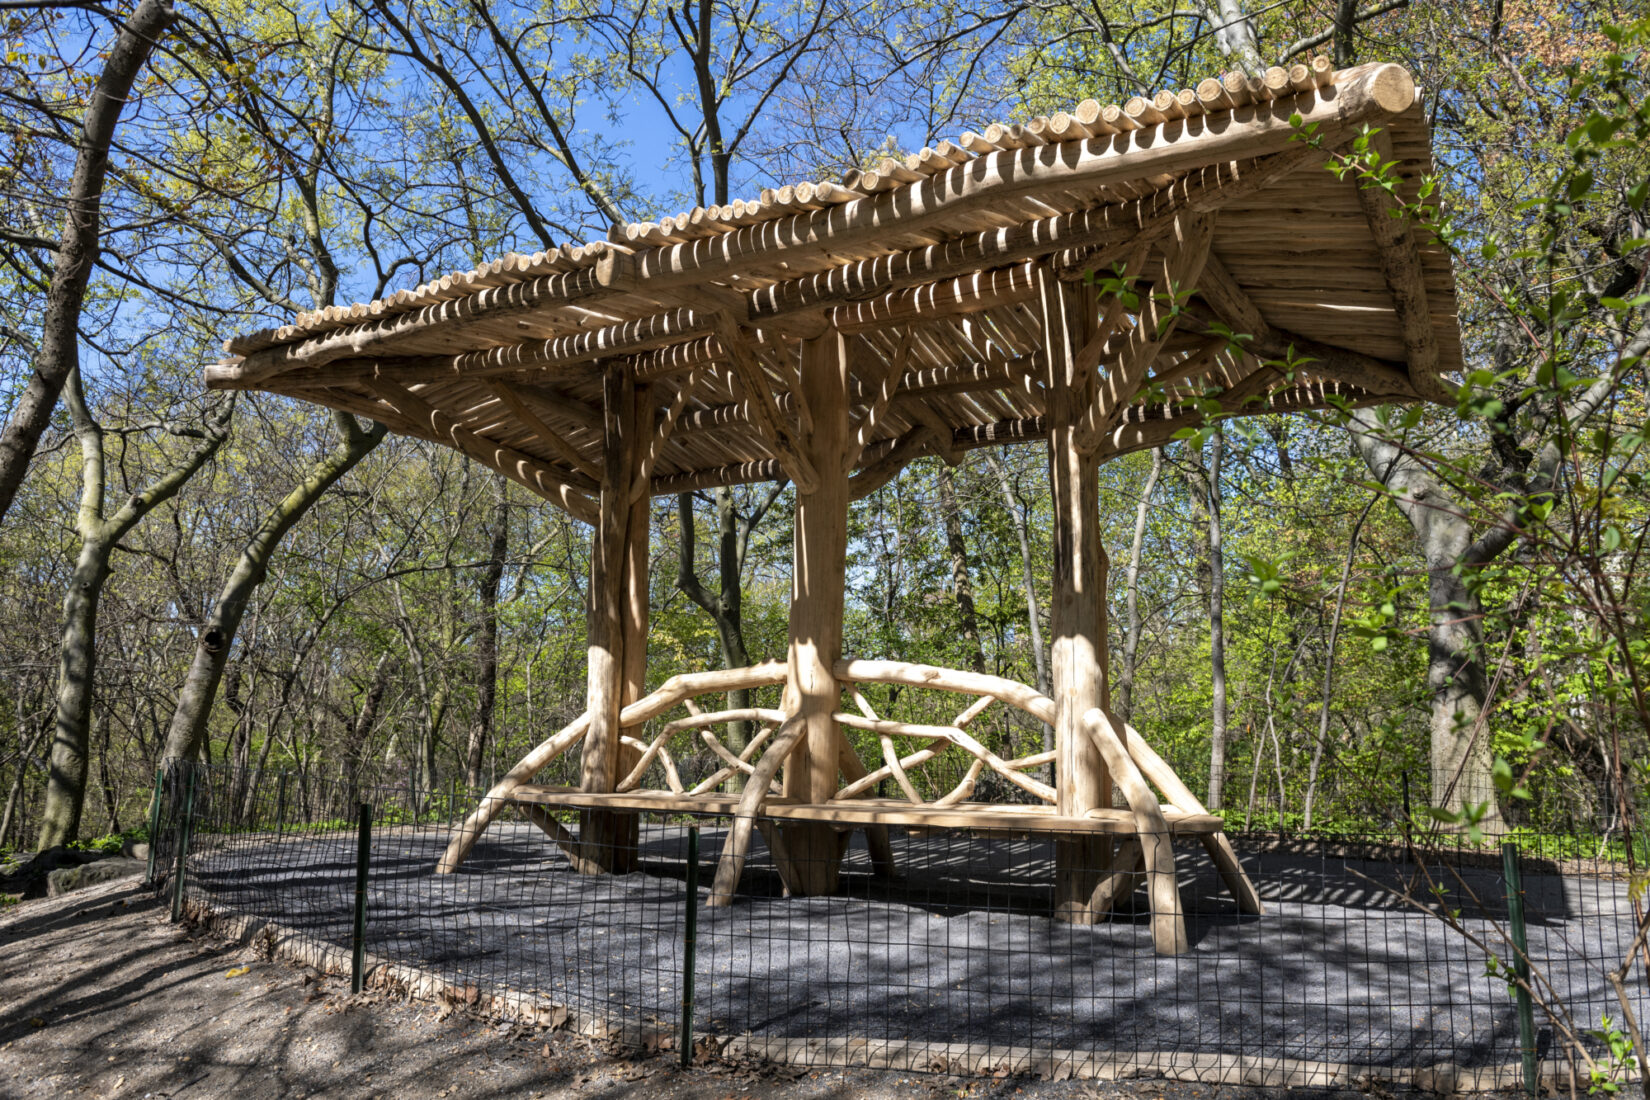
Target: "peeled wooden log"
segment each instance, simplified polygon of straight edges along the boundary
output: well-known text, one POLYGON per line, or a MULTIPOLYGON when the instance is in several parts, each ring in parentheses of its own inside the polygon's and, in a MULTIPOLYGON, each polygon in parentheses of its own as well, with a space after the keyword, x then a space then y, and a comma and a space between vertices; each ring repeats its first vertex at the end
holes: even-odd
MULTIPOLYGON (((882 767, 869 772, 845 785, 831 800, 832 802, 845 801, 856 798, 893 774, 891 770, 886 764, 882 767)), ((938 756, 943 750, 925 748, 899 758, 899 763, 902 768, 911 769, 921 765, 938 756)))
POLYGON ((749 763, 747 754, 743 753, 736 757, 731 751, 722 744, 710 730, 701 730, 700 735, 705 744, 716 754, 727 762, 728 766, 736 771, 749 775, 754 775, 756 766, 749 763))
MULTIPOLYGON (((857 715, 838 713, 832 716, 841 725, 873 732, 884 738, 896 735, 947 741, 976 757, 1008 781, 1047 802, 1056 802, 1056 792, 1053 788, 1009 767, 1007 763, 963 730, 954 726, 937 726, 867 718, 857 715)), ((923 800, 910 788, 906 796, 918 804, 923 800)), ((893 755, 891 742, 885 748, 885 753, 893 755)))
POLYGON ((734 824, 727 837, 714 879, 708 904, 713 907, 726 907, 732 904, 747 856, 756 815, 760 813, 778 769, 801 741, 809 727, 801 715, 792 715, 781 726, 770 748, 758 763, 745 787, 736 810, 734 824))
POLYGON ((605 250, 592 266, 563 274, 552 274, 527 282, 488 289, 470 296, 360 326, 353 326, 311 339, 252 352, 232 368, 207 368, 207 388, 245 388, 293 366, 317 366, 342 358, 361 355, 370 346, 374 355, 420 339, 438 327, 448 339, 478 324, 528 313, 548 305, 568 304, 624 289, 634 284, 636 273, 629 254, 605 250))
POLYGON ((469 429, 404 388, 384 380, 367 378, 362 383, 381 400, 420 428, 420 433, 450 445, 563 509, 578 519, 593 524, 597 519, 595 502, 586 494, 594 488, 583 473, 557 471, 541 460, 489 439, 469 429))
POLYGON ((1054 701, 1019 682, 992 675, 897 661, 855 659, 839 661, 835 667, 836 678, 844 682, 867 683, 887 683, 976 695, 988 695, 1023 710, 1042 722, 1053 723, 1054 701))
MULTIPOLYGON (((698 795, 712 790, 726 780, 739 773, 742 768, 732 765, 720 769, 688 791, 688 795, 698 795)), ((764 728, 751 738, 738 757, 738 764, 745 764, 774 731, 770 728, 764 728)))
POLYGON ((1135 818, 1147 870, 1148 886, 1152 901, 1154 946, 1158 954, 1173 955, 1185 952, 1191 946, 1186 936, 1184 915, 1175 870, 1172 837, 1160 803, 1146 782, 1109 716, 1101 708, 1092 708, 1081 717, 1084 729, 1104 757, 1112 778, 1122 789, 1135 818))
MULTIPOLYGON (((462 822, 436 868, 438 874, 447 874, 457 870, 481 835, 508 803, 510 795, 586 734, 592 718, 588 712, 529 752, 483 797, 480 806, 462 822)), ((769 685, 784 681, 786 673, 784 662, 771 661, 741 669, 689 673, 671 677, 650 695, 625 707, 619 715, 620 728, 636 726, 694 696, 769 685)))
POLYGON ((509 802, 509 797, 517 788, 526 783, 564 751, 583 737, 590 725, 591 715, 587 712, 531 751, 483 796, 480 805, 460 824, 436 868, 436 874, 451 874, 459 868, 481 835, 509 802))
POLYGON ((1296 112, 1331 143, 1363 123, 1378 123, 1411 107, 1416 86, 1400 65, 1376 65, 1341 73, 1341 82, 1249 111, 1234 111, 1219 129, 1187 123, 1152 129, 1150 141, 1121 140, 1109 143, 1060 144, 994 153, 878 198, 787 217, 763 226, 761 232, 743 231, 728 236, 715 251, 684 244, 637 254, 639 273, 657 285, 708 278, 720 279, 763 256, 790 260, 872 245, 889 233, 919 233, 952 214, 1047 188, 1099 186, 1216 163, 1266 156, 1291 146, 1296 132, 1289 119, 1296 112))
MULTIPOLYGON (((1124 724, 1126 743, 1129 755, 1146 778, 1158 787, 1170 804, 1184 813, 1206 815, 1210 812, 1184 783, 1177 774, 1133 727, 1124 724)), ((1236 854, 1224 833, 1201 835, 1204 845, 1226 885, 1243 912, 1260 915, 1264 912, 1263 903, 1237 858, 1236 854)))

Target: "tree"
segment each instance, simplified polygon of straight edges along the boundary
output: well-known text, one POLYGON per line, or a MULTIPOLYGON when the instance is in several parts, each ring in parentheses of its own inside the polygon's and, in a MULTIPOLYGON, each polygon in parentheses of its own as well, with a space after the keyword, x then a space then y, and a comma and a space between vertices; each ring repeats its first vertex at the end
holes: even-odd
POLYGON ((145 486, 132 492, 113 514, 106 514, 106 462, 104 430, 92 416, 86 402, 78 367, 70 371, 64 392, 81 450, 82 483, 76 528, 82 542, 64 605, 50 773, 42 814, 39 843, 42 848, 68 843, 78 837, 87 784, 97 656, 98 604, 109 573, 111 557, 121 539, 158 506, 172 497, 219 450, 228 434, 234 401, 224 401, 206 412, 203 428, 171 427, 171 434, 195 441, 145 486))
POLYGON ((1133 697, 1143 623, 1140 605, 1140 572, 1148 518, 1154 493, 1164 465, 1164 448, 1158 447, 1152 449, 1150 472, 1140 493, 1125 574, 1126 630, 1117 682, 1113 695, 1113 708, 1125 724, 1131 720, 1133 709, 1133 697))
POLYGON ((240 625, 253 593, 266 577, 271 557, 285 535, 329 488, 382 440, 388 429, 377 421, 364 429, 350 413, 338 412, 333 417, 341 438, 335 448, 271 510, 249 540, 226 580, 208 619, 198 633, 195 652, 179 695, 162 754, 165 760, 193 760, 203 744, 214 701, 240 625))
MULTIPOLYGON (((44 281, 42 315, 32 357, 30 380, 0 433, 0 521, 8 512, 65 384, 80 362, 81 316, 91 276, 99 261, 103 197, 116 130, 138 76, 176 16, 168 0, 141 0, 116 33, 73 142, 76 152, 74 166, 61 200, 65 216, 57 240, 44 240, 19 226, 0 230, 0 237, 12 249, 48 249, 53 256, 50 274, 44 281)), ((29 102, 48 133, 66 126, 57 108, 42 99, 26 82, 8 93, 10 100, 29 102)), ((26 260, 13 256, 10 265, 39 286, 39 280, 26 260)), ((14 132, 14 145, 25 140, 14 132)))

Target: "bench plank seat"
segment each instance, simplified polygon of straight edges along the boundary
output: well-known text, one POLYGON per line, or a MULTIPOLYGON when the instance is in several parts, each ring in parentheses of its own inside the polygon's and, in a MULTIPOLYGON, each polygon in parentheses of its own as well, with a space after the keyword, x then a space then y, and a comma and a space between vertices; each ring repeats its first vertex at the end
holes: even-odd
MULTIPOLYGON (((804 804, 772 794, 763 805, 763 814, 770 818, 830 824, 852 829, 875 824, 964 830, 1056 833, 1079 832, 1119 836, 1137 835, 1136 817, 1131 810, 1120 808, 1090 810, 1084 817, 1060 817, 1051 806, 965 802, 946 807, 918 806, 900 799, 862 799, 826 804, 804 804)), ((581 809, 627 810, 644 812, 734 814, 740 796, 724 792, 688 795, 650 789, 604 794, 564 786, 522 785, 511 793, 509 801, 581 809)), ((1185 814, 1165 804, 1163 813, 1173 835, 1198 835, 1218 833, 1224 828, 1220 818, 1210 814, 1185 814)))

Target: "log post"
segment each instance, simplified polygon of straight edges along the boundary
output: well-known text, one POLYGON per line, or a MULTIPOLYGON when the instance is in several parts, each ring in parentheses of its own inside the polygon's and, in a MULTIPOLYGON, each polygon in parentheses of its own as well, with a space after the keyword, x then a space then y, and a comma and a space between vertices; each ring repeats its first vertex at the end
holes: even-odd
MULTIPOLYGON (((1106 764, 1084 729, 1083 716, 1091 707, 1107 708, 1106 557, 1099 535, 1097 457, 1080 445, 1082 420, 1094 403, 1097 373, 1082 366, 1082 351, 1095 334, 1100 312, 1093 284, 1061 281, 1051 266, 1042 263, 1036 271, 1047 366, 1048 451, 1054 524, 1051 619, 1057 809, 1060 816, 1081 817, 1092 809, 1110 807, 1112 781, 1106 764)), ((1059 920, 1088 925, 1102 919, 1106 900, 1100 888, 1109 880, 1113 844, 1108 836, 1056 839, 1055 913, 1059 920)))
MULTIPOLYGON (((841 735, 832 716, 839 708, 841 688, 833 672, 841 653, 849 492, 847 462, 849 444, 849 367, 844 337, 834 330, 802 341, 800 387, 805 412, 798 448, 817 474, 816 487, 795 493, 792 595, 789 611, 788 677, 784 710, 801 718, 807 729, 783 767, 784 796, 810 804, 826 804, 839 789, 841 735)), ((780 831, 793 868, 789 879, 794 894, 828 895, 837 889, 841 850, 833 828, 819 823, 788 824, 780 831)))
MULTIPOLYGON (((629 490, 638 446, 637 413, 647 402, 638 400, 638 388, 622 364, 614 362, 605 367, 603 393, 604 448, 598 518, 594 533, 588 603, 587 696, 590 721, 581 762, 581 789, 591 792, 612 792, 624 772, 619 715, 628 691, 639 693, 645 672, 647 511, 632 505, 629 490), (631 580, 637 540, 641 543, 639 582, 631 580), (635 608, 635 584, 640 583, 640 623, 635 608), (636 540, 632 538, 633 517, 639 512, 641 520, 636 540), (629 641, 641 652, 626 656, 629 641)), ((637 822, 634 814, 584 810, 581 814, 579 869, 588 873, 629 873, 635 866, 637 822)))

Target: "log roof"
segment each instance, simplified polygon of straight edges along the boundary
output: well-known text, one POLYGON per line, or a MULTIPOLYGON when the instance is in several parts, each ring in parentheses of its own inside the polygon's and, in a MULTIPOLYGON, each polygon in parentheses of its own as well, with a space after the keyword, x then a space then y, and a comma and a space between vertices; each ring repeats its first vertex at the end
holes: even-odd
POLYGON ((868 492, 916 455, 1043 439, 1045 375, 1035 269, 1045 263, 1070 280, 1123 267, 1145 294, 1109 309, 1095 368, 1114 382, 1097 427, 1101 457, 1160 444, 1209 413, 1211 398, 1233 413, 1444 398, 1462 359, 1448 254, 1393 210, 1389 195, 1324 169, 1364 126, 1380 128, 1373 145, 1396 164, 1399 198, 1414 202, 1431 163, 1430 139, 1410 75, 1394 64, 1333 71, 1323 59, 1250 79, 1236 74, 1110 107, 1091 102, 1023 125, 996 124, 863 173, 765 191, 758 198, 614 230, 609 240, 502 259, 364 304, 303 313, 290 324, 229 339, 226 359, 205 371, 209 387, 265 390, 380 419, 394 430, 452 445, 586 519, 602 473, 603 370, 618 361, 649 387, 655 422, 637 487, 656 494, 785 476, 786 439, 797 430, 799 342, 834 327, 848 338, 862 451, 855 481, 868 492), (1195 292, 1169 321, 1157 309, 1194 224, 1207 242, 1195 292), (1316 135, 1303 142, 1292 116, 1316 135))

